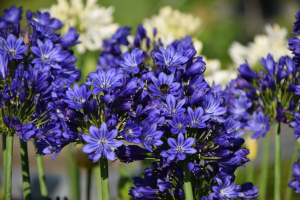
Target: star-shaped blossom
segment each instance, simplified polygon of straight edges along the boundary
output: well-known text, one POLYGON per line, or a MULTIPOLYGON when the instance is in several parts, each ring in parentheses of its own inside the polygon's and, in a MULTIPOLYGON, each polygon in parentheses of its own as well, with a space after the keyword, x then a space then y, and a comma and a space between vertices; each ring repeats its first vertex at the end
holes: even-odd
POLYGON ((50 39, 46 39, 44 43, 42 41, 38 40, 37 41, 38 47, 34 46, 31 47, 31 51, 37 56, 32 62, 33 64, 40 63, 46 66, 48 66, 48 65, 55 69, 61 69, 61 67, 58 63, 58 62, 62 62, 65 58, 65 54, 61 54, 61 47, 62 46, 58 45, 54 47, 53 43, 50 39))
POLYGON ((225 114, 227 112, 226 108, 221 106, 221 102, 220 99, 216 98, 211 94, 209 94, 204 100, 203 105, 203 109, 205 114, 210 115, 212 120, 215 121, 221 122, 222 123, 226 121, 221 117, 221 116, 225 114))
POLYGON ((177 114, 173 116, 172 120, 171 120, 168 122, 171 127, 171 131, 173 134, 186 133, 187 133, 187 130, 185 129, 188 123, 185 115, 183 114, 177 114))
POLYGON ((249 102, 247 97, 241 96, 237 99, 236 97, 233 101, 232 106, 229 110, 232 115, 234 118, 235 119, 248 119, 250 115, 247 111, 251 106, 252 104, 252 102, 249 102))
POLYGON ((177 104, 174 96, 170 94, 169 94, 166 99, 166 103, 168 104, 163 103, 163 109, 162 107, 163 115, 169 117, 170 117, 176 114, 180 114, 184 113, 186 109, 181 107, 185 104, 185 99, 180 100, 177 104))
POLYGON ((7 52, 10 58, 10 60, 15 59, 21 59, 23 58, 22 55, 26 50, 26 46, 21 44, 23 43, 23 37, 21 37, 16 40, 15 36, 13 34, 9 34, 9 35, 6 40, 4 38, 0 37, 0 50, 0 54, 5 54, 3 53, 7 52), (3 45, 1 45, 2 41, 3 43, 3 45))
POLYGON ((159 146, 163 144, 163 143, 160 139, 163 135, 163 131, 157 130, 157 125, 158 124, 154 123, 150 125, 147 122, 143 127, 142 133, 140 136, 141 143, 145 148, 151 152, 153 152, 151 145, 155 146, 159 146))
POLYGON ((195 111, 190 107, 188 107, 188 115, 186 117, 190 128, 205 128, 206 126, 205 122, 211 117, 208 115, 203 115, 204 113, 202 107, 197 107, 195 111))
POLYGON ((86 134, 82 135, 82 137, 87 144, 83 147, 82 151, 85 153, 92 154, 93 160, 93 162, 97 162, 101 157, 102 155, 106 157, 109 160, 114 161, 115 159, 115 153, 112 148, 116 148, 121 146, 124 142, 117 140, 112 140, 116 138, 118 134, 118 130, 114 129, 110 131, 107 130, 107 125, 104 121, 101 125, 100 130, 95 126, 90 126, 89 131, 90 135, 86 135, 86 134))
POLYGON ((94 94, 98 93, 102 91, 109 91, 113 89, 122 85, 122 83, 118 81, 122 78, 123 75, 122 74, 118 74, 116 73, 116 69, 112 68, 105 71, 101 69, 98 70, 98 73, 94 72, 92 72, 89 74, 90 78, 94 81, 87 82, 84 84, 94 86, 93 91, 94 94))
POLYGON ((15 5, 12 5, 10 9, 8 10, 9 9, 4 9, 4 15, 3 17, 4 21, 14 24, 14 23, 18 23, 21 19, 22 18, 21 16, 23 12, 22 7, 21 5, 18 9, 15 5))
POLYGON ((177 82, 173 82, 174 80, 174 74, 172 74, 168 76, 165 73, 161 72, 158 77, 158 80, 156 77, 152 76, 151 79, 154 84, 153 86, 152 84, 148 86, 149 90, 153 92, 152 95, 155 96, 160 97, 163 99, 165 99, 168 94, 176 95, 177 93, 178 88, 179 90, 180 84, 177 82))
POLYGON ((120 61, 119 64, 124 71, 130 73, 137 74, 139 71, 139 65, 143 60, 142 56, 143 52, 143 50, 139 50, 135 48, 131 53, 127 52, 123 55, 123 60, 125 61, 120 61))
POLYGON ((136 124, 130 119, 129 118, 126 124, 123 129, 123 131, 119 134, 128 142, 138 144, 140 143, 140 139, 138 138, 141 134, 141 132, 140 127, 136 124))
POLYGON ((251 119, 247 121, 247 125, 244 128, 247 130, 255 131, 254 132, 251 136, 252 139, 256 139, 260 137, 260 136, 265 137, 267 132, 268 132, 270 128, 269 121, 269 116, 265 116, 262 112, 257 113, 255 111, 253 114, 253 119, 251 119))
POLYGON ((173 138, 168 138, 168 144, 171 148, 167 151, 170 155, 168 158, 168 160, 173 160, 175 159, 177 161, 181 160, 185 160, 186 156, 185 154, 193 154, 197 152, 196 149, 192 148, 195 142, 195 139, 191 137, 190 137, 185 140, 184 141, 184 137, 182 133, 179 133, 178 138, 177 136, 177 141, 173 138))
POLYGON ((80 88, 78 84, 75 84, 74 86, 74 90, 70 90, 66 91, 66 94, 67 100, 63 101, 66 103, 67 103, 70 108, 79 109, 83 107, 87 104, 87 100, 88 100, 92 92, 93 91, 87 91, 86 85, 81 85, 80 88))

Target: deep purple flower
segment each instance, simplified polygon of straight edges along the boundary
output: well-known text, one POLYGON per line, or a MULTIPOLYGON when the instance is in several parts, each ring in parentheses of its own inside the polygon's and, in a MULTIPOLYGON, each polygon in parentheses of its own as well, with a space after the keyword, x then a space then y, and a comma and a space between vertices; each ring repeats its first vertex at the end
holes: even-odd
POLYGON ((178 51, 176 52, 175 48, 171 45, 169 45, 166 50, 163 47, 159 46, 159 49, 161 53, 154 53, 155 57, 158 61, 157 63, 162 66, 164 66, 173 73, 174 73, 176 69, 183 69, 183 67, 182 65, 188 61, 188 58, 183 56, 183 51, 178 51))
POLYGON ((120 161, 126 163, 130 163, 139 160, 143 160, 147 157, 146 153, 148 153, 150 152, 146 149, 139 147, 141 146, 135 145, 129 145, 127 146, 123 145, 119 147, 118 148, 118 155, 117 155, 120 161))
POLYGON ((82 151, 89 154, 95 151, 93 158, 93 162, 96 162, 101 158, 102 154, 109 160, 114 161, 115 159, 115 152, 110 148, 115 148, 119 147, 123 144, 122 141, 116 140, 112 140, 117 137, 118 133, 118 129, 114 129, 108 132, 106 123, 104 121, 101 125, 100 130, 96 127, 94 126, 90 126, 89 131, 90 135, 86 135, 86 134, 82 135, 84 141, 88 143, 83 147, 82 151))
POLYGON ((205 72, 206 68, 206 64, 202 59, 202 57, 198 57, 194 63, 188 68, 187 69, 184 74, 185 77, 191 77, 197 75, 199 75, 205 72))
POLYGON ((173 134, 186 133, 187 133, 187 130, 185 129, 188 123, 188 122, 185 115, 183 114, 177 114, 173 116, 172 120, 168 120, 170 121, 168 122, 171 127, 171 131, 173 134))
POLYGON ((212 187, 212 192, 213 190, 212 197, 219 199, 225 200, 230 199, 236 199, 238 196, 238 192, 236 191, 236 187, 235 183, 231 181, 231 177, 229 176, 227 176, 224 181, 223 181, 218 178, 216 178, 217 183, 218 185, 212 187))
POLYGON ((80 109, 86 105, 87 101, 89 98, 92 92, 93 91, 87 91, 86 85, 81 85, 80 88, 78 84, 75 84, 74 86, 74 90, 70 90, 66 91, 66 94, 67 100, 64 100, 65 104, 66 102, 70 108, 79 109, 80 109))
POLYGON ((130 119, 128 119, 126 124, 123 129, 123 130, 120 134, 126 141, 132 143, 139 144, 140 142, 139 136, 141 135, 141 128, 130 119))
POLYGON ((292 168, 292 172, 293 172, 291 180, 288 185, 290 187, 294 189, 296 191, 294 192, 300 194, 300 166, 298 162, 294 162, 296 163, 293 163, 292 168))
POLYGON ((13 4, 9 10, 8 9, 4 9, 4 14, 3 19, 7 22, 14 24, 14 23, 18 23, 21 19, 22 18, 21 16, 23 11, 22 10, 22 6, 21 6, 18 8, 14 5, 13 4))
POLYGON ((193 128, 205 128, 206 126, 207 125, 203 122, 206 122, 210 117, 209 115, 205 115, 203 116, 204 113, 202 107, 197 107, 195 111, 190 107, 188 107, 188 115, 186 117, 188 122, 190 126, 188 127, 193 128))
POLYGON ((25 51, 26 50, 26 46, 25 45, 21 45, 23 42, 23 37, 21 37, 16 40, 14 35, 10 33, 6 40, 5 39, 0 37, 0 43, 3 41, 3 46, 0 44, 0 54, 4 54, 6 51, 10 57, 11 61, 13 59, 22 59, 22 55, 25 51))
POLYGON ((40 24, 45 27, 49 27, 53 30, 55 30, 59 29, 63 27, 63 25, 60 20, 56 19, 57 18, 52 18, 51 19, 50 14, 49 12, 45 12, 41 13, 42 12, 37 11, 37 15, 36 13, 35 16, 38 20, 39 24, 40 24))
POLYGON ((0 74, 1 78, 5 81, 7 79, 8 67, 8 61, 9 61, 7 53, 3 53, 5 54, 0 54, 0 74))
POLYGON ((150 145, 157 146, 159 146, 163 144, 163 142, 159 139, 162 137, 163 133, 163 131, 157 130, 157 125, 158 124, 154 123, 150 125, 148 123, 144 123, 146 124, 143 126, 142 134, 140 136, 141 143, 145 148, 151 152, 153 152, 153 151, 150 145))
POLYGON ((112 68, 106 71, 105 71, 101 69, 98 70, 98 73, 94 72, 91 72, 89 75, 93 82, 87 82, 84 84, 94 86, 93 91, 94 94, 98 93, 102 91, 109 91, 113 89, 122 85, 122 83, 118 81, 122 78, 123 75, 122 74, 118 74, 117 76, 116 69, 112 68))
POLYGON ((295 113, 294 116, 295 121, 290 123, 290 125, 294 128, 296 129, 294 131, 295 135, 295 139, 296 141, 299 137, 300 139, 300 113, 295 113))
POLYGON ((198 75, 200 76, 196 76, 190 81, 189 85, 186 90, 188 92, 191 94, 193 94, 195 90, 197 90, 199 88, 207 88, 208 85, 206 81, 202 80, 204 79, 204 75, 198 75))
POLYGON ((249 65, 247 61, 244 64, 240 65, 239 69, 238 70, 243 78, 251 81, 254 77, 254 79, 258 79, 259 78, 257 74, 257 72, 252 71, 252 70, 249 65))
POLYGON ((130 73, 137 74, 139 71, 139 65, 143 60, 142 56, 143 52, 143 50, 139 50, 135 48, 131 53, 127 52, 123 55, 123 60, 125 61, 120 61, 119 64, 124 71, 130 73))
POLYGON ((296 35, 300 35, 300 20, 299 15, 300 17, 300 11, 297 12, 295 18, 296 16, 296 21, 294 23, 293 29, 293 33, 292 34, 296 35))
POLYGON ((223 107, 222 108, 220 99, 215 98, 212 94, 209 94, 204 100, 203 105, 203 109, 205 114, 210 115, 212 120, 216 121, 221 122, 221 123, 225 121, 220 115, 222 116, 223 115, 227 112, 226 108, 223 107))
POLYGON ((175 82, 173 82, 174 78, 174 74, 172 74, 168 76, 165 73, 161 72, 158 77, 158 80, 156 77, 152 76, 151 78, 154 85, 152 85, 152 84, 148 86, 149 90, 153 92, 152 94, 153 96, 157 96, 162 98, 165 99, 168 94, 176 95, 177 93, 176 91, 179 89, 180 85, 179 83, 175 82))
POLYGON ((260 137, 261 135, 263 138, 265 137, 267 132, 268 132, 270 128, 269 121, 269 116, 266 116, 266 118, 262 112, 256 113, 255 111, 253 114, 253 119, 251 119, 247 121, 247 125, 244 128, 247 130, 255 131, 254 132, 251 136, 252 139, 256 139, 260 137))
POLYGON ((36 130, 35 125, 34 123, 28 123, 23 126, 22 127, 22 132, 21 130, 22 134, 18 136, 21 137, 19 138, 26 142, 29 139, 35 136, 37 132, 37 128, 36 130))
POLYGON ((37 41, 38 47, 34 46, 31 47, 31 51, 39 58, 35 58, 32 62, 33 64, 40 63, 46 66, 48 65, 55 69, 61 69, 61 66, 56 62, 60 62, 64 60, 65 59, 65 55, 63 54, 61 54, 61 47, 62 46, 58 45, 54 47, 52 41, 48 39, 46 39, 44 43, 42 41, 38 40, 37 41))
POLYGON ((250 115, 247 111, 252 105, 252 102, 248 102, 248 98, 243 96, 241 96, 237 99, 236 97, 233 101, 232 106, 229 110, 229 111, 235 119, 244 119, 244 120, 248 119, 250 115))
POLYGON ((163 115, 169 117, 170 117, 176 114, 182 114, 184 113, 186 109, 181 107, 185 104, 185 99, 180 100, 177 104, 174 96, 170 94, 166 98, 166 103, 168 104, 163 103, 163 109, 162 107, 163 115))
POLYGON ((75 45, 81 42, 78 41, 79 36, 80 35, 76 33, 76 28, 70 28, 69 30, 64 36, 59 39, 57 43, 61 45, 63 47, 67 48, 75 45))
POLYGON ((274 75, 275 67, 275 62, 272 55, 270 54, 268 54, 267 57, 267 59, 263 58, 261 59, 261 63, 267 70, 270 74, 272 76, 274 75))
POLYGON ((130 195, 134 197, 134 198, 138 199, 146 197, 149 197, 153 199, 158 199, 156 198, 152 198, 151 196, 156 194, 158 191, 157 189, 153 189, 149 187, 139 187, 135 188, 131 187, 130 190, 129 196, 130 195))
POLYGON ((182 133, 179 133, 178 138, 177 136, 177 141, 173 138, 168 138, 168 145, 172 148, 168 150, 168 152, 170 155, 167 159, 172 161, 172 160, 176 159, 176 161, 183 160, 185 160, 186 156, 185 154, 193 154, 197 152, 196 149, 192 148, 193 144, 195 143, 195 139, 191 137, 190 137, 185 140, 184 141, 184 137, 182 133))

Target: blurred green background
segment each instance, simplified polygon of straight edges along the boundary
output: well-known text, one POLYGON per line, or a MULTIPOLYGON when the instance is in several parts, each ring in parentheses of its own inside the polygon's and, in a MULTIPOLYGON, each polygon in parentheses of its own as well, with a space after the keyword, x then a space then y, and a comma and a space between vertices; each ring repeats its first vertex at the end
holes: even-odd
MULTIPOLYGON (((199 38, 203 44, 202 54, 209 59, 219 59, 223 69, 232 63, 228 53, 228 49, 233 41, 237 41, 245 45, 253 40, 254 35, 263 33, 264 25, 277 23, 282 27, 286 27, 289 33, 292 31, 292 26, 295 20, 295 13, 300 10, 300 1, 290 0, 99 0, 98 3, 103 6, 107 7, 111 5, 115 7, 114 17, 114 21, 122 25, 128 25, 133 27, 133 33, 135 32, 136 26, 146 18, 150 18, 153 14, 157 14, 159 9, 163 6, 168 5, 183 12, 189 13, 201 18, 202 22, 199 38)), ((41 8, 48 8, 53 4, 58 2, 55 0, 0 0, 0 14, 1 16, 4 8, 9 8, 11 5, 22 6, 24 11, 29 9, 35 11, 41 8)), ((127 199, 128 186, 132 186, 131 176, 134 170, 134 164, 129 171, 124 168, 124 166, 120 168, 119 198, 123 199, 127 199)), ((291 160, 283 160, 282 168, 283 170, 282 176, 284 185, 289 179, 288 172, 291 160)), ((241 183, 245 182, 247 170, 242 170, 239 174, 237 183, 241 183)), ((94 52, 89 54, 93 58, 90 65, 95 65, 95 61, 99 52, 94 52)), ((273 167, 271 167, 269 173, 270 177, 269 184, 273 182, 273 167)), ((272 199, 272 184, 268 188, 268 199, 272 199)), ((255 176, 254 183, 259 177, 259 169, 255 169, 255 176)), ((294 194, 293 199, 297 199, 297 195, 294 194)))

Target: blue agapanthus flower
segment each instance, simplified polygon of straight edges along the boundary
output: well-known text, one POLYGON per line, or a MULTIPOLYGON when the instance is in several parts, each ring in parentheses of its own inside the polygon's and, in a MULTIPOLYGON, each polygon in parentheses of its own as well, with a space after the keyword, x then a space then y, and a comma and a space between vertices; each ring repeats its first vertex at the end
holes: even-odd
POLYGON ((234 118, 235 119, 242 119, 246 120, 250 117, 250 113, 247 112, 248 109, 252 106, 252 102, 247 99, 249 98, 241 96, 237 99, 236 97, 233 101, 232 106, 229 110, 230 112, 234 118))
POLYGON ((158 146, 162 145, 163 143, 160 139, 163 135, 163 131, 157 130, 157 125, 158 124, 154 123, 150 125, 147 122, 143 127, 142 132, 140 136, 141 143, 145 148, 151 152, 153 152, 151 145, 158 146))
POLYGON ((270 130, 269 120, 269 116, 264 117, 266 116, 261 112, 257 113, 258 112, 254 112, 253 115, 253 119, 251 119, 247 121, 247 125, 244 128, 247 130, 255 131, 254 132, 251 136, 252 139, 256 139, 260 137, 260 136, 265 137, 267 132, 270 130))
POLYGON ((176 69, 183 69, 183 64, 185 64, 189 59, 183 55, 185 53, 182 51, 176 51, 176 49, 171 45, 169 45, 166 50, 163 47, 159 46, 160 53, 155 53, 154 55, 157 60, 158 60, 158 64, 162 66, 167 67, 167 69, 174 73, 176 69))
POLYGON ((66 91, 66 94, 67 100, 63 101, 66 103, 67 103, 70 108, 79 109, 85 106, 86 105, 88 100, 91 95, 92 91, 87 91, 86 85, 82 85, 80 86, 77 84, 74 85, 74 90, 70 90, 66 91))
POLYGON ((44 43, 40 40, 37 40, 38 47, 34 46, 31 47, 31 51, 38 57, 31 62, 34 64, 40 63, 44 65, 44 66, 48 66, 48 65, 55 69, 61 69, 61 66, 57 63, 60 62, 61 62, 67 57, 63 54, 61 54, 61 47, 60 45, 54 46, 52 41, 48 39, 46 39, 44 43))
POLYGON ((93 162, 97 162, 101 157, 102 155, 108 159, 109 160, 114 161, 115 159, 115 153, 112 149, 112 148, 116 148, 121 146, 124 142, 117 140, 112 140, 116 138, 118 134, 118 130, 114 129, 108 132, 107 125, 104 121, 101 125, 100 130, 96 127, 94 126, 90 126, 89 131, 90 135, 86 135, 86 134, 82 135, 83 140, 88 143, 83 147, 82 151, 85 153, 92 154, 93 160, 93 162))
MULTIPOLYGON (((4 15, 2 16, 5 22, 8 22, 12 24, 16 23, 20 23, 18 22, 20 21, 22 17, 21 16, 23 12, 22 7, 21 5, 18 9, 15 5, 12 5, 10 9, 4 9, 4 15)), ((0 28, 2 28, 1 26, 0 28)))
POLYGON ((109 91, 113 89, 114 88, 121 86, 122 84, 122 83, 118 81, 121 79, 123 75, 121 74, 117 74, 116 69, 112 68, 106 71, 105 71, 101 69, 98 70, 98 73, 94 72, 92 72, 89 74, 90 78, 94 81, 91 81, 87 82, 84 84, 94 86, 93 91, 93 93, 98 93, 104 91, 109 91))
POLYGON ((211 94, 207 96, 206 96, 203 103, 203 108, 204 112, 206 115, 210 115, 212 120, 220 122, 224 122, 225 120, 221 117, 219 117, 227 112, 226 108, 221 106, 221 100, 217 98, 216 98, 211 94))
POLYGON ((4 38, 0 37, 0 54, 4 54, 6 52, 10 56, 10 60, 15 59, 21 59, 23 58, 22 54, 25 52, 27 47, 24 45, 22 45, 23 41, 23 37, 21 37, 16 40, 15 36, 13 34, 9 34, 6 40, 4 38), (3 41, 3 45, 1 44, 3 41))
POLYGON ((168 145, 172 148, 168 150, 168 152, 170 155, 168 158, 168 160, 172 160, 171 161, 175 159, 177 161, 186 159, 186 155, 184 154, 193 154, 197 152, 196 149, 192 148, 195 142, 195 139, 190 137, 185 140, 184 141, 184 137, 182 133, 179 133, 178 138, 177 136, 177 141, 173 138, 168 138, 168 145))
POLYGON ((177 90, 179 89, 180 85, 180 84, 176 82, 172 82, 174 81, 174 74, 169 75, 169 76, 164 73, 165 72, 161 72, 158 77, 158 80, 156 77, 152 76, 151 79, 154 85, 152 85, 152 84, 148 86, 149 90, 153 92, 152 95, 155 96, 160 97, 163 99, 165 99, 166 98, 168 94, 177 95, 177 90))
POLYGON ((189 124, 191 128, 205 128, 206 126, 205 122, 209 119, 210 119, 210 116, 208 115, 204 115, 203 116, 204 112, 202 107, 197 107, 195 110, 195 111, 190 107, 188 107, 188 115, 186 117, 189 124))
POLYGON ((172 120, 168 120, 170 121, 168 122, 171 127, 171 129, 170 129, 173 134, 186 133, 187 133, 187 130, 185 129, 188 124, 188 122, 185 115, 183 114, 177 114, 173 116, 172 120))
POLYGON ((163 115, 170 117, 176 114, 181 114, 185 112, 187 110, 184 108, 182 108, 185 103, 185 99, 179 100, 177 104, 176 102, 176 98, 172 95, 171 94, 166 97, 166 103, 168 104, 163 103, 163 109, 162 107, 163 115))
POLYGON ((143 59, 142 57, 143 51, 135 48, 131 53, 127 52, 123 55, 123 60, 125 61, 120 61, 119 64, 124 71, 130 73, 137 74, 139 71, 139 64, 142 63, 143 59))
POLYGON ((4 79, 4 82, 7 78, 7 74, 8 64, 9 59, 7 53, 3 53, 5 54, 0 54, 0 75, 3 81, 4 79))
POLYGON ((128 142, 132 143, 139 144, 140 142, 139 136, 141 135, 141 127, 138 127, 140 126, 136 124, 130 119, 129 118, 125 126, 124 127, 122 132, 120 132, 120 135, 128 142))

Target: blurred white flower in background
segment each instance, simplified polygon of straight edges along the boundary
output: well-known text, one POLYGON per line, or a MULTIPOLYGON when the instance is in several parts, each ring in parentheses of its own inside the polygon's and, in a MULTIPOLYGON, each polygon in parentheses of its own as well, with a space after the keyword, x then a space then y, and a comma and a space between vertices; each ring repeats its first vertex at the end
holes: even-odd
POLYGON ((267 25, 265 27, 265 34, 257 35, 254 38, 254 42, 249 43, 247 47, 237 42, 233 42, 229 50, 229 54, 236 67, 244 63, 246 59, 251 67, 252 67, 260 63, 261 57, 266 57, 268 53, 271 53, 277 62, 281 56, 285 55, 292 56, 291 50, 288 50, 288 46, 287 29, 283 27, 282 29, 278 24, 273 25, 275 26, 267 25))
POLYGON ((119 25, 113 22, 113 16, 114 8, 111 6, 107 8, 101 6, 97 4, 97 0, 87 0, 85 6, 83 0, 58 0, 58 3, 51 6, 49 10, 50 14, 56 18, 60 19, 64 25, 63 33, 67 32, 70 26, 76 28, 78 33, 80 33, 79 40, 81 43, 76 46, 79 53, 83 53, 87 50, 93 51, 101 49, 102 45, 102 40, 110 38, 114 33, 118 29, 119 25))

